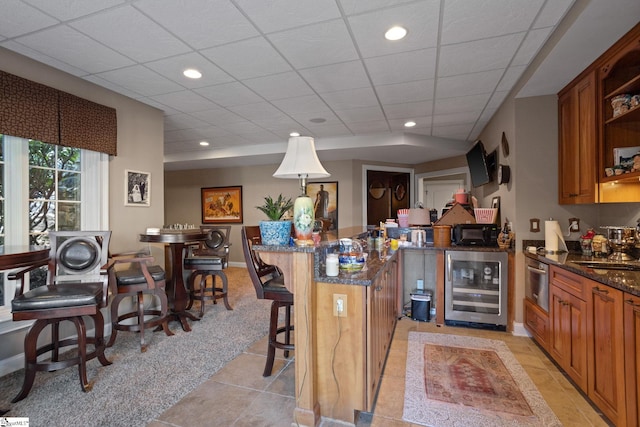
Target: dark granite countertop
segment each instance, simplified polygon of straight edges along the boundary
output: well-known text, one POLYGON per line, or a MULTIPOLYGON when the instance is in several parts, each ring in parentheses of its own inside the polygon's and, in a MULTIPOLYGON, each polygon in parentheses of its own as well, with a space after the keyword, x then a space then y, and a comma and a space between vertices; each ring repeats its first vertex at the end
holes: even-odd
POLYGON ((547 254, 542 251, 534 253, 524 250, 525 257, 535 259, 546 264, 555 265, 582 276, 617 289, 630 293, 636 296, 640 296, 640 271, 612 270, 599 269, 586 267, 575 263, 574 261, 602 261, 605 259, 589 256, 584 256, 578 252, 572 252, 557 254, 547 254))
POLYGON ((259 251, 288 252, 314 252, 314 280, 318 282, 338 284, 346 284, 368 286, 372 284, 388 261, 397 256, 397 252, 406 250, 417 251, 431 251, 438 250, 500 252, 513 252, 513 249, 501 249, 497 247, 453 246, 436 246, 429 244, 420 247, 414 246, 402 246, 396 251, 387 248, 380 251, 368 249, 365 267, 361 271, 353 272, 340 271, 339 276, 326 276, 325 271, 325 261, 327 253, 338 253, 338 242, 340 238, 359 238, 366 242, 367 227, 350 227, 333 232, 323 233, 321 242, 319 246, 300 246, 290 245, 286 246, 268 245, 257 245, 253 247, 259 251))

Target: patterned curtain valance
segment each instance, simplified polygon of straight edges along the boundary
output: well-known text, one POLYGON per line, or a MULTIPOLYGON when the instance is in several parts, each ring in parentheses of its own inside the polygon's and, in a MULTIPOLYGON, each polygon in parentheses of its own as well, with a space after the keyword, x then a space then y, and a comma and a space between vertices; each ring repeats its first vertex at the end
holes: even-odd
POLYGON ((0 133, 26 138, 40 140, 44 142, 101 152, 112 155, 117 155, 117 125, 116 110, 5 72, 0 71, 0 133))

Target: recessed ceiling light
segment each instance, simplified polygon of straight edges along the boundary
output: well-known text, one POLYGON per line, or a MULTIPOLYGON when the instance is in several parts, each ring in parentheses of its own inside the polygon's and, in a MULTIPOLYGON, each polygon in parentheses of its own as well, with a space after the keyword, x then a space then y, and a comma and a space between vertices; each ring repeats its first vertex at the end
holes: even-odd
POLYGON ((301 135, 297 132, 292 132, 288 135, 292 137, 297 137, 301 135))
POLYGON ((326 119, 322 118, 314 118, 310 119, 310 122, 315 123, 322 123, 326 122, 326 119))
POLYGON ((194 69, 187 69, 183 71, 183 75, 184 75, 189 78, 196 79, 198 79, 202 77, 202 75, 198 70, 194 69))
POLYGON ((395 26, 391 28, 385 33, 385 38, 388 40, 394 41, 399 40, 405 37, 408 31, 404 28, 399 26, 395 26))
POLYGON ((209 142, 205 141, 201 141, 200 143, 199 141, 199 145, 204 146, 209 146, 209 142))
POLYGON ((404 124, 405 127, 412 127, 416 126, 416 122, 413 121, 409 121, 404 124))

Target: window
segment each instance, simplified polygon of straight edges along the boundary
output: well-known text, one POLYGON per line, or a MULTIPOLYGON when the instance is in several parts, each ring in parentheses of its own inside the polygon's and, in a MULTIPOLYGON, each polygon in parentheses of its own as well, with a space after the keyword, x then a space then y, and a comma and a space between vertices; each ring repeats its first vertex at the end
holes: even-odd
MULTIPOLYGON (((108 155, 92 151, 62 146, 0 134, 0 245, 48 245, 48 232, 52 230, 108 229, 108 155)), ((15 291, 15 283, 6 279, 6 272, 0 272, 0 322, 11 319, 10 304, 15 291)), ((28 285, 32 288, 46 284, 46 268, 31 273, 28 285)))

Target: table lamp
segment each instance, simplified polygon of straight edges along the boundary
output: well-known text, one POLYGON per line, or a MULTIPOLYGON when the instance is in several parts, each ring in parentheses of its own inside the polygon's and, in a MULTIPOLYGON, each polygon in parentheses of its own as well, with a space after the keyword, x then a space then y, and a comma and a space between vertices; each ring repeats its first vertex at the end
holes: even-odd
POLYGON ((307 178, 323 178, 331 176, 321 164, 316 154, 314 140, 312 137, 300 136, 289 137, 288 146, 284 158, 279 167, 273 175, 274 177, 288 179, 300 179, 301 195, 294 201, 293 216, 293 222, 296 238, 296 244, 300 246, 313 245, 312 237, 313 225, 315 219, 314 208, 314 204, 311 198, 306 195, 307 178))

